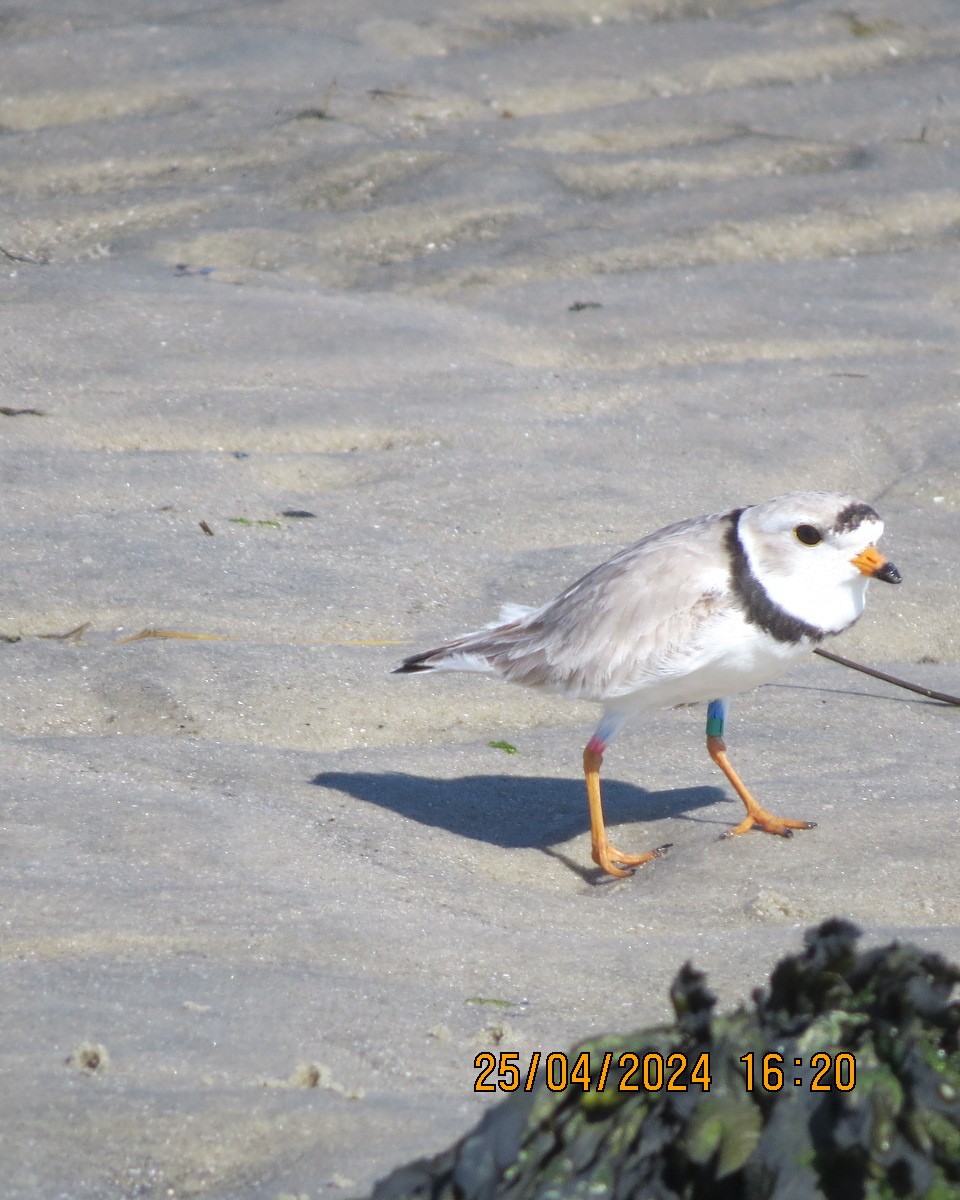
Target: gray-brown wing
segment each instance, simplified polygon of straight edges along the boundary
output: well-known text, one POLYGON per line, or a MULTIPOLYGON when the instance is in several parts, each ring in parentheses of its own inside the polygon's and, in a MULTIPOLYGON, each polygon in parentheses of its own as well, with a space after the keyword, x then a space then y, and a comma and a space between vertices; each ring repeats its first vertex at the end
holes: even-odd
POLYGON ((454 669, 491 670, 508 680, 585 699, 604 699, 637 689, 646 679, 684 672, 729 597, 729 564, 723 541, 727 526, 724 514, 686 521, 664 529, 620 552, 567 588, 555 601, 521 619, 468 636, 408 661, 410 670, 448 666, 454 669))

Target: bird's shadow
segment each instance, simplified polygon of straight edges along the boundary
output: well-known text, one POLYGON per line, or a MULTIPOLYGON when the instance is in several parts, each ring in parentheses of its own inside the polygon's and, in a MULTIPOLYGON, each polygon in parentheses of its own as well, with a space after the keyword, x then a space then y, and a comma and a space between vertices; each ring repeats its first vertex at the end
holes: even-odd
MULTIPOLYGON (((584 783, 568 779, 492 774, 441 779, 397 772, 329 771, 316 775, 310 782, 393 811, 420 824, 446 829, 452 833, 506 848, 530 847, 544 849, 589 829, 584 783)), ((681 788, 656 793, 618 780, 603 780, 604 811, 608 829, 620 824, 675 818, 730 798, 717 787, 681 788)))

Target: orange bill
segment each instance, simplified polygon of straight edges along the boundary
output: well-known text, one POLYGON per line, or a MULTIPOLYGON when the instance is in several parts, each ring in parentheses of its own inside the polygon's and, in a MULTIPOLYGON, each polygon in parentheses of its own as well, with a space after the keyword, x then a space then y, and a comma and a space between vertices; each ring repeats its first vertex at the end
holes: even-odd
POLYGON ((876 547, 871 545, 849 561, 864 574, 874 578, 878 578, 886 582, 899 583, 901 578, 898 570, 876 547))

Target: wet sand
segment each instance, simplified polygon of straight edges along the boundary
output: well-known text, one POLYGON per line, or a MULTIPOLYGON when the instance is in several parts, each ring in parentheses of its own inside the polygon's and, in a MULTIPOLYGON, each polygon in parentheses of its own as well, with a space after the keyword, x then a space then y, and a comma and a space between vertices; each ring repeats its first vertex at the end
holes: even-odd
POLYGON ((400 1162, 447 1146, 490 1102, 472 1092, 479 1049, 558 1050, 585 1036, 667 1018, 667 984, 688 958, 706 970, 725 1007, 745 997, 806 926, 834 913, 855 918, 872 941, 903 935, 960 960, 957 713, 817 660, 734 704, 727 743, 744 776, 773 810, 820 823, 788 842, 760 835, 720 842, 741 808, 703 751, 701 709, 667 712, 621 735, 606 762, 608 820, 624 850, 674 843, 668 856, 622 882, 593 869, 578 758, 596 711, 477 678, 389 678, 402 654, 492 620, 501 602, 540 603, 613 550, 670 521, 808 487, 847 490, 877 505, 904 585, 872 588, 866 616, 834 649, 956 693, 960 594, 960 171, 959 18, 953 4, 869 1, 842 13, 827 3, 505 0, 456 5, 288 2, 211 6, 40 2, 0 16, 0 460, 2 464, 0 963, 0 1195, 18 1197, 358 1195, 400 1162))

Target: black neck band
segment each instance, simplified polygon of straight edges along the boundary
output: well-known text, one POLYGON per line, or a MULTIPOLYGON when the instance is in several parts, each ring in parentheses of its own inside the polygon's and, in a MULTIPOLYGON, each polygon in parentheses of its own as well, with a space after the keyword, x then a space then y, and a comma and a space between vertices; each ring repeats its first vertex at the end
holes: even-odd
POLYGON ((739 521, 744 509, 737 509, 728 514, 729 527, 724 538, 731 562, 731 587, 740 604, 746 621, 759 627, 776 640, 785 643, 797 643, 803 638, 811 639, 816 645, 832 632, 810 624, 790 614, 771 599, 753 572, 739 534, 739 521))

